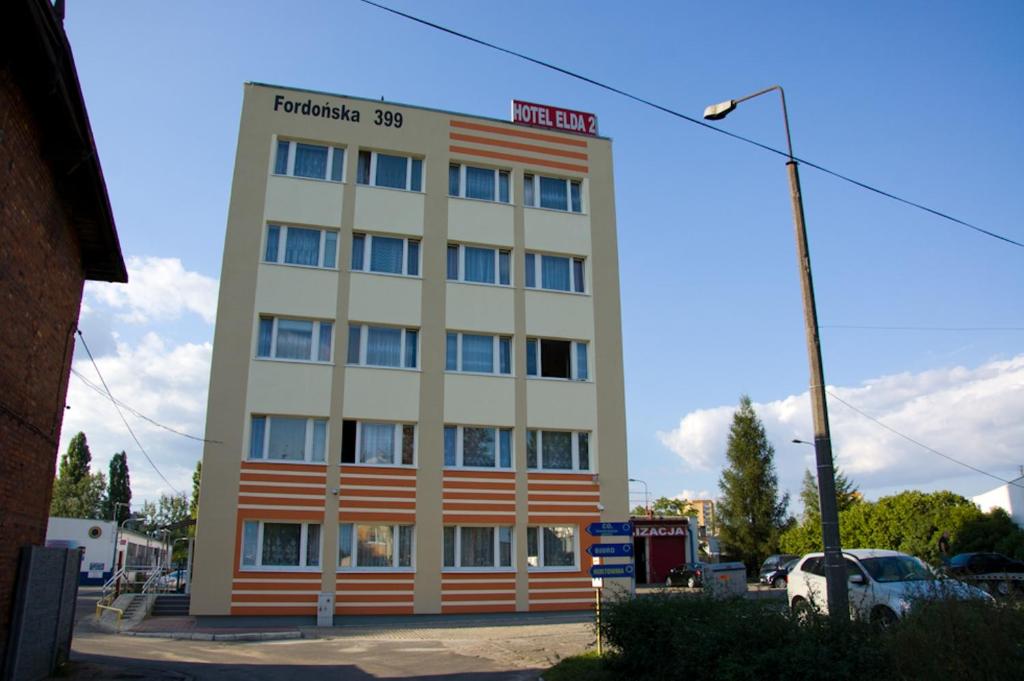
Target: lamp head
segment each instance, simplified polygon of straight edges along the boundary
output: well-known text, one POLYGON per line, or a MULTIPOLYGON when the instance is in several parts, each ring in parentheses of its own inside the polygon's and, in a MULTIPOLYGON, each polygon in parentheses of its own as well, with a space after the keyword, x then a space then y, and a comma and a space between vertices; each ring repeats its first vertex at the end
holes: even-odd
POLYGON ((703 116, 705 120, 720 120, 724 118, 732 111, 736 108, 736 100, 726 100, 726 101, 706 107, 703 116))

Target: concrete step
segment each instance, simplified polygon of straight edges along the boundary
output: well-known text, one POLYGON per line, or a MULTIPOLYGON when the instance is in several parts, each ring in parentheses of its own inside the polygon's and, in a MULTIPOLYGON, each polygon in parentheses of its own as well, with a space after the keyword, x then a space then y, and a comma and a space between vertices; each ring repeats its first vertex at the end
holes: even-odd
POLYGON ((167 594, 165 595, 158 595, 151 612, 151 616, 187 616, 189 612, 190 602, 190 596, 178 594, 167 594))

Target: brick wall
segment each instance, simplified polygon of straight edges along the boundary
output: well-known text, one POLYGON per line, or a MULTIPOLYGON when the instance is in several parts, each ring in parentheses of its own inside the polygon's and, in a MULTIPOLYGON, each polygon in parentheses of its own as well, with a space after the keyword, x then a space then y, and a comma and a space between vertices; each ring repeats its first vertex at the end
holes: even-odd
POLYGON ((0 529, 0 661, 5 656, 11 612, 12 592, 19 547, 44 542, 71 356, 83 286, 83 270, 77 241, 58 196, 59 187, 43 155, 39 128, 9 71, 0 67, 0 529))

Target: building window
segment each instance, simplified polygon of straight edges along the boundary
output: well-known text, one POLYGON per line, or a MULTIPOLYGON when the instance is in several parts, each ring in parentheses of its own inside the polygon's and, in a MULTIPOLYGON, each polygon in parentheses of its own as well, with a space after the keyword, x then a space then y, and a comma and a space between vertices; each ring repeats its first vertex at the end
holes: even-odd
POLYGON ((534 253, 527 253, 525 257, 525 286, 529 288, 540 288, 550 290, 581 293, 585 292, 584 258, 562 256, 534 253))
POLYGON ((585 381, 589 379, 588 358, 588 346, 587 342, 534 338, 527 338, 527 375, 543 377, 585 381))
POLYGON ((327 420, 315 418, 253 415, 251 422, 249 460, 266 460, 324 462, 327 445, 327 420))
POLYGON ((511 251, 506 250, 449 243, 447 253, 447 280, 476 283, 495 284, 506 286, 510 285, 511 251))
POLYGON ((580 181, 529 174, 524 174, 524 205, 528 207, 537 207, 578 213, 582 213, 581 186, 580 181))
POLYGON ((295 567, 300 568, 320 566, 321 542, 321 525, 317 523, 286 523, 248 520, 243 523, 242 567, 265 568, 295 567))
POLYGON ((449 195, 453 197, 469 198, 506 203, 510 203, 510 171, 457 164, 449 164, 449 195))
POLYGON ((508 375, 512 374, 511 359, 511 337, 473 334, 456 332, 448 332, 446 342, 446 370, 465 372, 508 375))
POLYGON ((528 469, 574 471, 586 472, 591 470, 591 459, 589 449, 589 432, 556 431, 552 430, 527 430, 527 465, 528 469))
POLYGON ((351 324, 349 330, 347 364, 357 365, 415 369, 418 365, 418 331, 414 329, 351 324))
POLYGON ((365 422, 346 419, 343 423, 341 458, 341 463, 376 465, 400 465, 411 466, 415 464, 417 439, 415 424, 365 422))
POLYGON ((294 227, 272 224, 268 224, 264 258, 264 262, 333 269, 336 268, 337 257, 338 235, 336 231, 294 227))
POLYGON ((444 465, 448 467, 477 467, 511 469, 513 456, 512 439, 512 430, 503 428, 447 425, 444 429, 444 465))
POLYGON ((363 150, 359 152, 357 168, 357 183, 371 186, 392 188, 420 192, 422 188, 423 163, 422 159, 398 155, 392 155, 371 151, 363 150))
POLYGON ((343 523, 339 525, 339 545, 338 568, 409 568, 413 566, 414 544, 414 525, 386 525, 343 523))
POLYGON ((278 359, 329 363, 331 359, 333 322, 266 317, 259 318, 259 328, 257 358, 278 359))
POLYGON ((274 174, 339 182, 343 181, 344 159, 344 149, 336 147, 308 144, 294 141, 278 140, 274 170, 274 174))
POLYGON ((511 568, 513 552, 513 528, 509 526, 444 526, 443 531, 443 562, 445 568, 511 568))
POLYGON ((576 528, 571 526, 527 527, 527 542, 528 566, 538 568, 559 568, 568 567, 575 568, 577 564, 576 535, 576 528))
POLYGON ((420 268, 420 241, 416 239, 354 233, 351 266, 351 270, 414 276, 419 276, 420 268))

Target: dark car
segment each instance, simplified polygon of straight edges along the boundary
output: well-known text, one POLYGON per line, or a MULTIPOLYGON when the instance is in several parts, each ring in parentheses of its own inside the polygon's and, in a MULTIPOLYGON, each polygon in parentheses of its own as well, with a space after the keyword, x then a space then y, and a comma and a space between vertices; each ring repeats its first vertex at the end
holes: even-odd
MULTIPOLYGON (((764 584, 773 584, 779 570, 785 565, 800 557, 792 554, 773 554, 764 561, 759 572, 759 581, 764 584), (769 575, 771 575, 771 579, 768 579, 769 575)), ((785 586, 785 580, 778 586, 785 586)))
POLYGON ((700 563, 687 563, 673 568, 670 570, 666 579, 666 586, 670 587, 675 586, 686 586, 690 588, 701 588, 703 581, 703 565, 700 563))
POLYGON ((973 552, 959 554, 951 558, 946 570, 951 576, 970 576, 995 573, 1024 573, 1024 562, 1012 559, 998 553, 990 552, 973 552))
POLYGON ((773 569, 766 573, 762 571, 759 577, 760 582, 775 588, 784 588, 787 586, 788 574, 794 565, 798 562, 799 558, 794 558, 786 563, 773 569))

